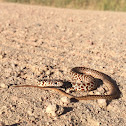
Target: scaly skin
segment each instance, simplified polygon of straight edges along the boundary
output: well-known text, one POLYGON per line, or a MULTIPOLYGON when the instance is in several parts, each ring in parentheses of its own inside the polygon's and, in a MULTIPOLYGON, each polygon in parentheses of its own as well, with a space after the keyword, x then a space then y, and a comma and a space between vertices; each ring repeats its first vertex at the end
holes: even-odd
POLYGON ((14 86, 15 87, 32 87, 39 88, 45 90, 52 90, 56 91, 65 96, 69 98, 73 98, 79 100, 90 100, 101 99, 105 99, 109 100, 114 99, 118 97, 118 92, 116 88, 115 88, 113 83, 111 82, 109 77, 103 73, 100 72, 96 70, 91 69, 84 67, 76 67, 72 69, 70 73, 73 75, 73 79, 76 80, 85 81, 85 83, 72 83, 72 87, 68 90, 72 91, 70 90, 77 91, 89 91, 95 89, 97 85, 95 81, 95 78, 101 79, 105 85, 109 88, 109 92, 108 95, 89 95, 80 97, 76 97, 61 90, 54 87, 49 87, 52 86, 62 86, 63 84, 63 82, 59 81, 43 81, 39 83, 39 86, 30 85, 14 86))

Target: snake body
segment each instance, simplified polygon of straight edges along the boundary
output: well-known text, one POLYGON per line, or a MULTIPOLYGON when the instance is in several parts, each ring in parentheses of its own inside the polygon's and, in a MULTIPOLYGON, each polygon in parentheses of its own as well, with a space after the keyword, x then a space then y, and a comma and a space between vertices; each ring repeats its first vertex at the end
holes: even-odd
POLYGON ((39 84, 38 86, 30 85, 24 85, 14 86, 17 87, 34 87, 46 90, 54 90, 67 97, 72 98, 79 100, 87 100, 104 99, 108 99, 108 100, 117 98, 118 95, 117 90, 114 85, 110 80, 110 79, 106 74, 99 72, 99 71, 84 67, 75 67, 71 69, 70 73, 73 77, 72 79, 77 82, 72 82, 72 87, 67 90, 72 91, 87 91, 94 90, 97 86, 97 82, 96 84, 95 78, 101 79, 103 82, 109 89, 108 95, 90 95, 78 97, 76 97, 57 88, 56 87, 61 87, 63 84, 63 82, 59 81, 43 81, 39 82, 39 84), (50 87, 50 86, 54 86, 54 87, 50 87))

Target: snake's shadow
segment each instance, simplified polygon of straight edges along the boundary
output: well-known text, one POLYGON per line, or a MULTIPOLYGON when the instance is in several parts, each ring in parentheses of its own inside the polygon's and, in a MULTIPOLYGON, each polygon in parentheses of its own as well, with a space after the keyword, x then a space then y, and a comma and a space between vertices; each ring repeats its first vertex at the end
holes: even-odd
POLYGON ((5 125, 8 126, 19 126, 20 124, 21 123, 17 123, 10 125, 5 125))
POLYGON ((73 108, 71 107, 64 107, 64 111, 63 111, 62 115, 66 114, 68 112, 73 111, 73 108))

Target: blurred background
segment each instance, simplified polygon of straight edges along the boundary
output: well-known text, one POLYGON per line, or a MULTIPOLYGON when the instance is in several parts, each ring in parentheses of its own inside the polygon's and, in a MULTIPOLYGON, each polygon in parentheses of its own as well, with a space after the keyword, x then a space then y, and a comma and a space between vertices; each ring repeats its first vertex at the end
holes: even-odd
POLYGON ((13 2, 27 4, 33 4, 37 5, 50 6, 64 8, 69 8, 80 9, 95 10, 104 10, 119 11, 126 11, 126 0, 0 0, 0 1, 5 2, 13 2))

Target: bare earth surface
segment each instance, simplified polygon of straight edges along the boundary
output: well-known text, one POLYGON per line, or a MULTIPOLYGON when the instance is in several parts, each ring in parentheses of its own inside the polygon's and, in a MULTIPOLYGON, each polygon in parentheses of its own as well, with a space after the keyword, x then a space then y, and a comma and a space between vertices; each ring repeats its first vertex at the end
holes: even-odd
MULTIPOLYGON (((39 6, 35 6, 15 4, 0 3, 0 88, 0 121, 4 122, 6 125, 17 126, 15 125, 28 126, 100 126, 126 126, 126 13, 120 12, 106 12, 78 10, 51 8, 39 6), (77 66, 83 66, 98 70, 112 77, 116 82, 122 94, 120 98, 113 100, 105 107, 100 106, 97 100, 90 100, 86 101, 72 102, 67 105, 63 105, 61 102, 62 95, 60 95, 54 91, 43 90, 34 88, 14 88, 13 85, 21 85, 26 84, 37 85, 37 80, 44 79, 56 79, 67 80, 71 77, 68 72, 72 68, 77 66), (63 108, 63 113, 57 117, 53 117, 46 113, 46 109, 49 104, 55 104, 63 108)), ((97 91, 104 94, 106 86, 105 88, 103 84, 97 91)), ((80 95, 84 95, 88 93, 80 92, 80 95)), ((96 91, 91 93, 97 93, 96 91)))

